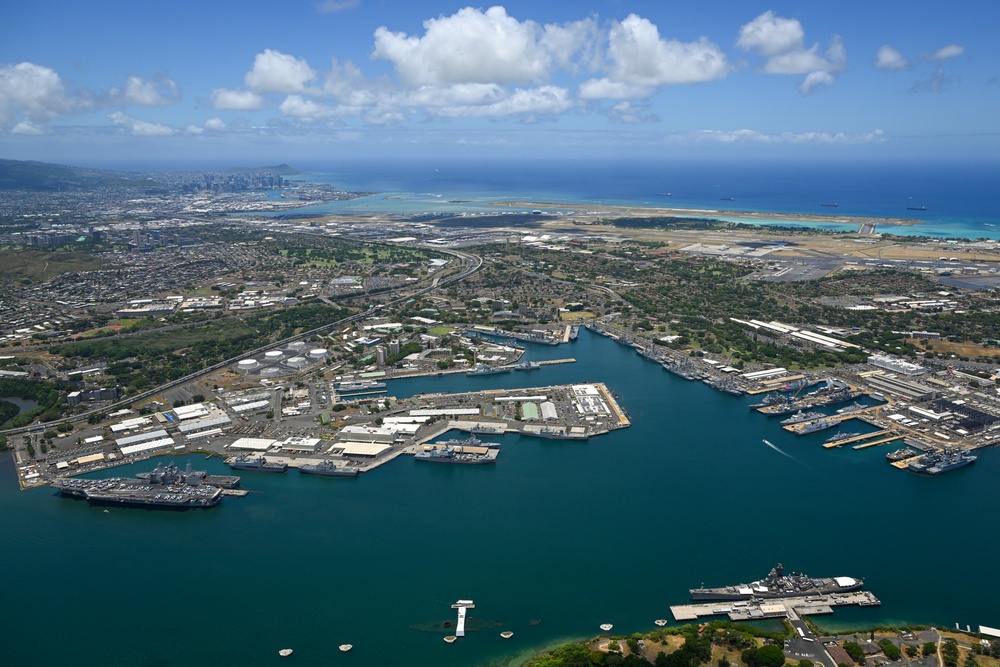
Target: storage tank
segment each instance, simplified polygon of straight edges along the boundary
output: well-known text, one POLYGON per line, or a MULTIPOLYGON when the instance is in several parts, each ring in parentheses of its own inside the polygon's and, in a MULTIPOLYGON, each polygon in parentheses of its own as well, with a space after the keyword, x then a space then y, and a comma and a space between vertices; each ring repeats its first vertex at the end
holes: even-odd
POLYGON ((314 359, 318 359, 323 358, 328 355, 328 350, 323 348, 315 348, 309 351, 308 356, 314 359))
POLYGON ((268 361, 275 361, 282 358, 284 356, 282 351, 278 350, 272 350, 265 353, 265 359, 268 361))
POLYGON ((258 363, 256 359, 248 358, 249 359, 240 360, 237 365, 239 369, 244 370, 249 370, 257 367, 258 363))
POLYGON ((288 359, 284 362, 289 366, 295 368, 301 368, 307 365, 307 360, 303 357, 299 356, 295 356, 288 359))
POLYGON ((260 371, 260 375, 265 377, 269 377, 278 375, 281 373, 281 369, 279 367, 271 366, 264 369, 260 371))

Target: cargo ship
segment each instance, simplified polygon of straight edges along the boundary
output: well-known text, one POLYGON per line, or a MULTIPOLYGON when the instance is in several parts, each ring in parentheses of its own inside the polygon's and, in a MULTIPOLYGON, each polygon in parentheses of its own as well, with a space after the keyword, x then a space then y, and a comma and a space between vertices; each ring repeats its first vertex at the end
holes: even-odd
POLYGON ((322 476, 349 477, 356 477, 359 472, 359 468, 351 466, 339 466, 333 461, 328 459, 316 464, 303 464, 298 467, 299 471, 306 474, 312 474, 322 476))
POLYGON ((765 599, 838 594, 859 590, 864 582, 860 579, 849 577, 841 577, 814 579, 801 573, 783 574, 783 566, 779 563, 765 579, 745 584, 716 588, 698 588, 689 590, 692 600, 698 601, 731 601, 756 599, 765 599))
POLYGON ((915 474, 930 476, 935 476, 973 464, 978 457, 963 450, 954 450, 949 448, 939 452, 930 452, 907 464, 907 470, 915 474))
POLYGON ((278 463, 270 462, 262 456, 258 457, 239 456, 226 462, 231 466, 231 468, 238 470, 262 472, 270 472, 285 473, 289 466, 285 463, 278 463))
POLYGON ((96 504, 105 504, 137 506, 149 508, 176 509, 207 508, 217 505, 222 499, 222 488, 202 483, 203 476, 199 474, 189 475, 172 464, 168 466, 159 465, 146 479, 117 477, 101 479, 60 478, 51 484, 64 496, 84 499, 96 504))

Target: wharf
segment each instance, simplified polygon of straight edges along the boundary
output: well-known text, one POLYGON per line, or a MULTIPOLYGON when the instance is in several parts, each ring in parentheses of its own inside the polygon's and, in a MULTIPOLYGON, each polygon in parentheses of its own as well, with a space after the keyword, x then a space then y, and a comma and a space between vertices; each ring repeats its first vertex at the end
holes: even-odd
POLYGON ((846 594, 768 599, 757 599, 746 601, 719 601, 704 603, 670 606, 670 610, 676 621, 693 621, 702 617, 726 615, 732 621, 758 620, 768 618, 780 618, 833 613, 833 607, 854 605, 863 606, 877 606, 882 603, 870 592, 864 590, 846 594))
POLYGON ((562 359, 544 360, 534 362, 541 366, 562 364, 571 363, 576 363, 577 360, 574 358, 566 358, 562 359))
POLYGON ((893 433, 890 437, 883 438, 869 442, 862 443, 854 445, 851 449, 858 450, 870 447, 877 446, 898 440, 901 436, 893 433))
MULTIPOLYGON (((857 418, 860 419, 866 415, 867 410, 858 410, 851 412, 838 414, 826 415, 821 418, 784 426, 782 428, 791 433, 799 435, 803 435, 802 431, 809 425, 820 419, 837 424, 841 424, 849 420, 857 418)), ((870 434, 874 436, 879 434, 870 434)))
POLYGON ((227 496, 232 496, 243 497, 249 494, 249 491, 245 489, 223 488, 220 495, 227 496))
MULTIPOLYGON (((848 444, 859 442, 893 433, 888 430, 861 434, 848 438, 841 439, 834 442, 827 442, 822 446, 828 449, 842 446, 848 444)), ((855 445, 852 449, 861 449, 897 439, 899 436, 894 435, 891 438, 878 440, 874 442, 855 445)))

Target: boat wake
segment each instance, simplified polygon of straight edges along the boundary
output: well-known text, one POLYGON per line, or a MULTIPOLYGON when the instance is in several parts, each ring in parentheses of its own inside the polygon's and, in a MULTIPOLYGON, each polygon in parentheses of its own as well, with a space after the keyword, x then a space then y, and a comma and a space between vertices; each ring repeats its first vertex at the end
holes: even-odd
POLYGON ((782 450, 768 440, 764 439, 763 438, 762 442, 775 451, 792 460, 808 468, 810 467, 803 462, 787 453, 782 450))

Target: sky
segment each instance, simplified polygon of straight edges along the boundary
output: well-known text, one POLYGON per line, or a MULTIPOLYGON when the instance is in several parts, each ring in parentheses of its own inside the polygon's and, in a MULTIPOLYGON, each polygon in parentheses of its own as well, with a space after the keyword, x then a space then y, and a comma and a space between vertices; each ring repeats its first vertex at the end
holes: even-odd
POLYGON ((0 157, 81 164, 168 161, 249 163, 422 158, 632 158, 988 160, 1000 157, 1000 3, 991 0, 787 2, 744 0, 514 0, 490 6, 435 0, 277 0, 137 2, 130 0, 39 0, 6 6, 0 32, 0 157))

